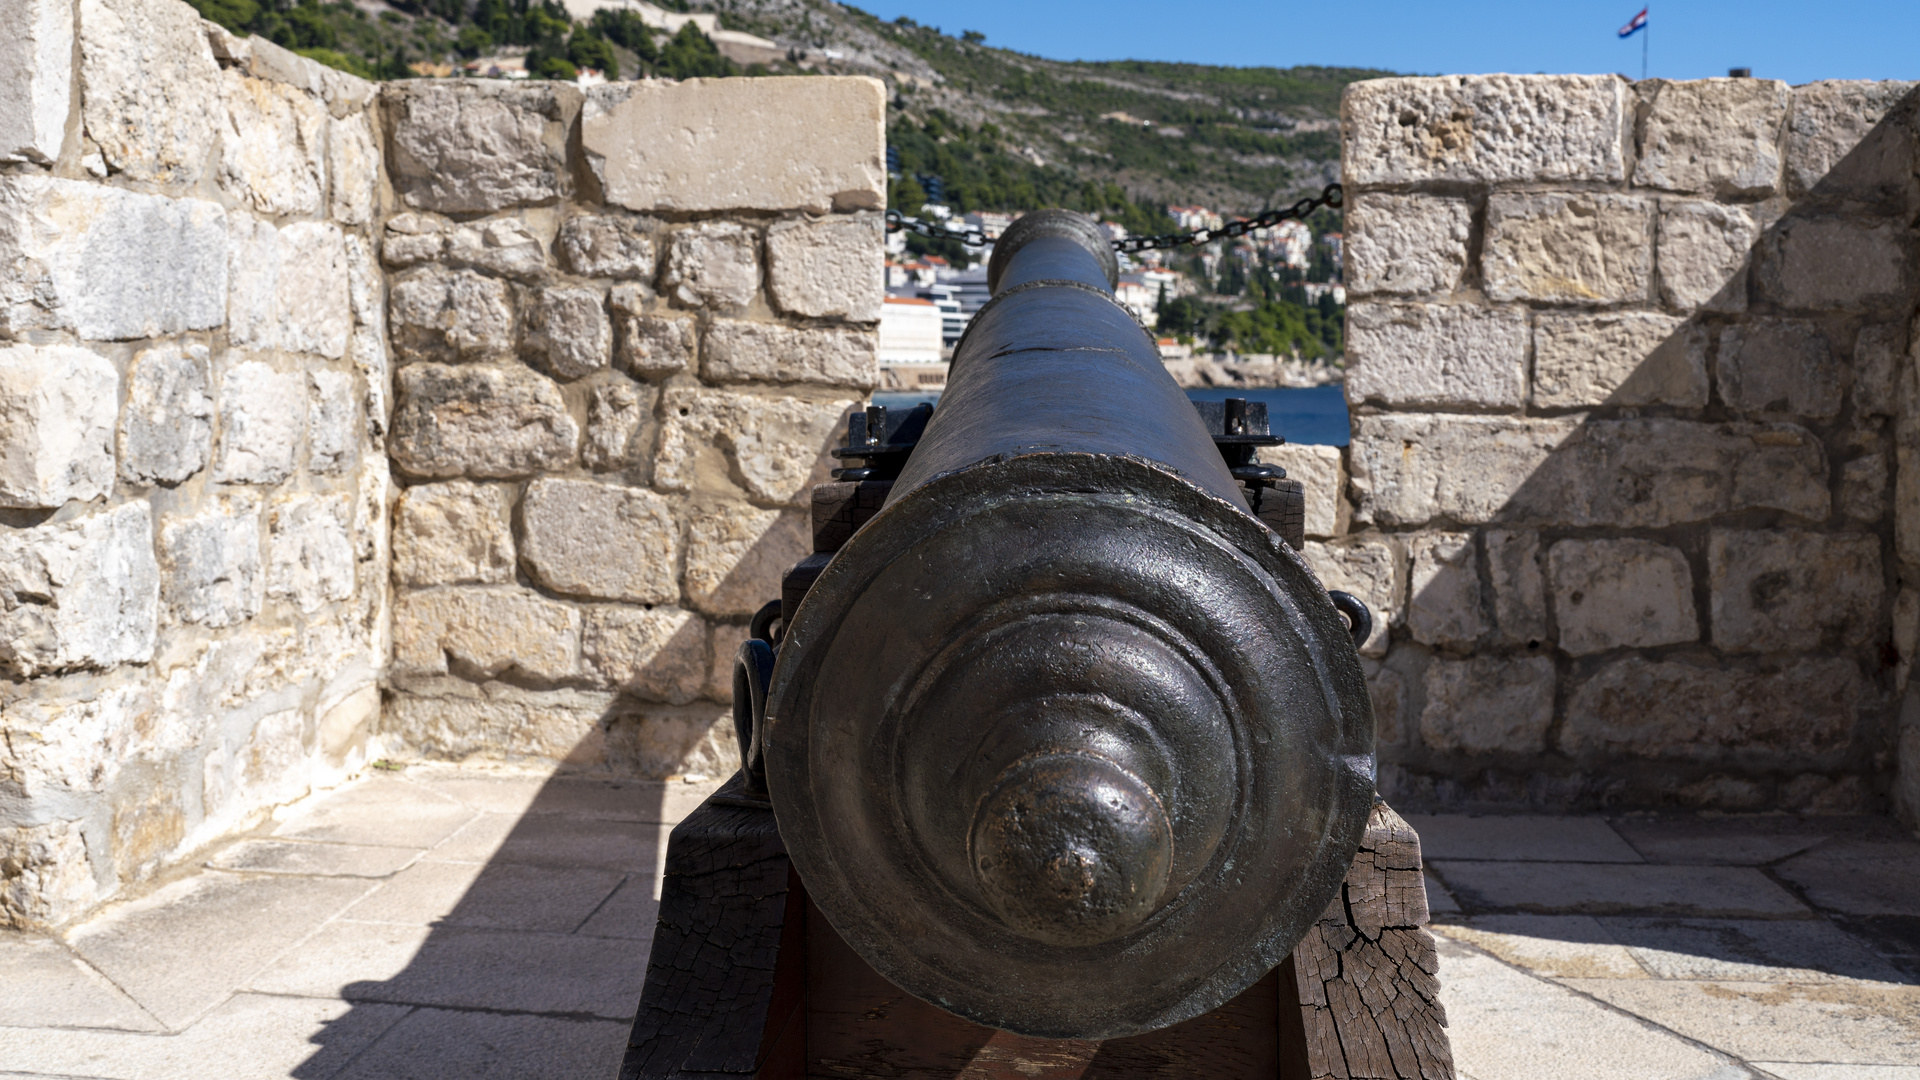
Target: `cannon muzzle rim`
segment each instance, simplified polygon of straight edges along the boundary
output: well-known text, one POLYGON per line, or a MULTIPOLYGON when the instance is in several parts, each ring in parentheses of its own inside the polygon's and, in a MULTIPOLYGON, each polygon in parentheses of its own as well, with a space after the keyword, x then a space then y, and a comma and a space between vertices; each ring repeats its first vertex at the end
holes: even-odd
POLYGON ((1010 225, 995 242, 988 268, 988 286, 990 294, 998 294, 1003 277, 1013 257, 1028 244, 1044 237, 1064 237, 1082 245, 1098 260, 1109 290, 1117 286, 1119 273, 1118 259, 1111 244, 1094 219, 1087 215, 1062 209, 1045 209, 1024 214, 1010 225))

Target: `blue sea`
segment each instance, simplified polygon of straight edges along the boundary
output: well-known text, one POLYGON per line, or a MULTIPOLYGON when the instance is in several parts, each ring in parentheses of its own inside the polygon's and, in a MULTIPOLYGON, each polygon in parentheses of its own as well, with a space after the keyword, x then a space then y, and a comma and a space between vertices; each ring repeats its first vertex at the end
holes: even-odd
MULTIPOLYGON (((1291 443, 1344 446, 1349 442, 1349 417, 1342 386, 1329 385, 1309 388, 1237 389, 1225 388, 1190 389, 1186 392, 1191 400, 1219 401, 1233 396, 1267 402, 1271 430, 1291 443)), ((884 392, 872 395, 873 403, 892 409, 909 408, 921 402, 938 403, 939 392, 884 392)))

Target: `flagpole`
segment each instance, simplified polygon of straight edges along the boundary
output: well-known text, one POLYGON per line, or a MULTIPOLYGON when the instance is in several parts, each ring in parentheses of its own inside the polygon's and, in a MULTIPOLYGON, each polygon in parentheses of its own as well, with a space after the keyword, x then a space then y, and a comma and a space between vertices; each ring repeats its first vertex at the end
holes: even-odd
POLYGON ((1643 45, 1643 66, 1642 81, 1646 81, 1648 68, 1647 58, 1650 45, 1650 20, 1642 26, 1643 45))

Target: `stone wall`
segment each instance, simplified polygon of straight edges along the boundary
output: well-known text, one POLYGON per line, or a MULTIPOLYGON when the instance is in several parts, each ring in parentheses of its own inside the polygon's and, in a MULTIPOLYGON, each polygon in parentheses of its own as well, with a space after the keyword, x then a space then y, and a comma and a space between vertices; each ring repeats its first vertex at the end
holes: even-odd
POLYGON ((793 78, 617 84, 581 93, 567 86, 425 81, 388 85, 383 104, 396 197, 381 236, 395 395, 389 451, 402 489, 393 517, 394 655, 381 733, 393 749, 433 757, 525 757, 642 776, 731 773, 739 763, 729 708, 733 659, 753 612, 779 595, 780 574, 812 548, 808 502, 851 408, 878 379, 876 327, 883 293, 884 91, 873 79, 793 78))
POLYGON ((750 617, 809 546, 807 499, 848 409, 876 381, 875 332, 882 292, 883 90, 875 80, 818 78, 624 84, 600 88, 431 81, 374 86, 202 21, 180 0, 23 0, 0 11, 0 676, 0 926, 55 926, 380 754, 521 759, 649 776, 733 770, 730 663, 750 617))
POLYGON ((0 926, 59 923, 211 840, 257 821, 270 807, 345 776, 365 762, 385 653, 387 465, 378 447, 385 385, 370 231, 381 192, 372 86, 265 44, 236 42, 173 0, 19 0, 0 8, 0 884, 0 926))
POLYGON ((1347 528, 1307 552, 1328 583, 1363 595, 1382 618, 1365 648, 1380 724, 1383 791, 1399 805, 1661 806, 1842 811, 1884 807, 1895 781, 1896 709, 1915 651, 1920 534, 1912 423, 1920 420, 1908 326, 1914 314, 1915 83, 1785 83, 1748 79, 1632 83, 1613 77, 1488 76, 1378 80, 1349 87, 1342 115, 1348 212, 1349 398, 1354 414, 1342 504, 1322 512, 1347 528))

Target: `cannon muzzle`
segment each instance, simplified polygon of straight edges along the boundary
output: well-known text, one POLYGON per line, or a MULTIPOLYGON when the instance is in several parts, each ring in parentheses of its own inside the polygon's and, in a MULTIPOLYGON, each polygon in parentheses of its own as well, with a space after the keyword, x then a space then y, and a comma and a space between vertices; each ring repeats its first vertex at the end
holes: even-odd
POLYGON ((1347 622, 1298 555, 1256 517, 1200 415, 1164 369, 1153 341, 1114 299, 1115 256, 1090 219, 1051 210, 1022 217, 997 244, 988 275, 993 292, 955 351, 947 389, 906 460, 856 471, 864 479, 893 479, 882 509, 833 555, 783 629, 760 730, 753 733, 781 834, 810 898, 851 947, 897 986, 966 1018, 1021 1034, 1102 1039, 1148 1031, 1213 1010, 1282 962, 1334 896, 1357 848, 1374 797, 1372 709, 1347 622))

